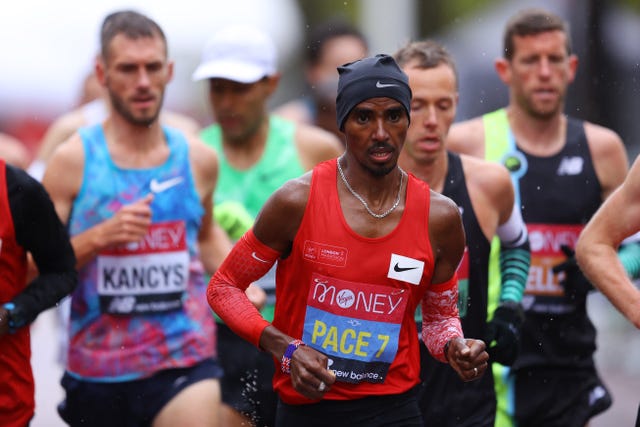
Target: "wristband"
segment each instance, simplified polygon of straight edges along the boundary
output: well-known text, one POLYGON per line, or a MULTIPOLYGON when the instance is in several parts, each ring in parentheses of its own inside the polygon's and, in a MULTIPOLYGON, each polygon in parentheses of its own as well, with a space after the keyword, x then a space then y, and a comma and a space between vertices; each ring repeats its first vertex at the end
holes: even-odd
POLYGON ((282 372, 286 374, 290 374, 291 357, 295 351, 300 345, 304 346, 305 344, 304 342, 298 339, 295 339, 290 342, 285 351, 282 357, 281 364, 281 368, 282 372))

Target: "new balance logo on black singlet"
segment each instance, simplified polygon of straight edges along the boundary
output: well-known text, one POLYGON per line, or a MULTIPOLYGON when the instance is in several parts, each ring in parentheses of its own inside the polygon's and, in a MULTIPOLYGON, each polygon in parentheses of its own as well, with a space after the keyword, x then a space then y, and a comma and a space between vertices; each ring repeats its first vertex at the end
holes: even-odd
POLYGON ((577 157, 563 157, 558 168, 557 173, 558 176, 575 175, 579 175, 583 170, 584 158, 575 156, 577 157))

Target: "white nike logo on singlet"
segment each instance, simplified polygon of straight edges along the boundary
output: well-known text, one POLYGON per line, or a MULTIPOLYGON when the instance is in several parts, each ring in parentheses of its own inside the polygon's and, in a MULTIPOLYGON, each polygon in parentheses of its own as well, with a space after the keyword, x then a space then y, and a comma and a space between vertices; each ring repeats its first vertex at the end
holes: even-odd
POLYGON ((155 193, 159 193, 167 190, 181 183, 185 178, 181 176, 177 176, 163 181, 159 181, 155 178, 151 180, 150 184, 150 188, 151 192, 155 193))

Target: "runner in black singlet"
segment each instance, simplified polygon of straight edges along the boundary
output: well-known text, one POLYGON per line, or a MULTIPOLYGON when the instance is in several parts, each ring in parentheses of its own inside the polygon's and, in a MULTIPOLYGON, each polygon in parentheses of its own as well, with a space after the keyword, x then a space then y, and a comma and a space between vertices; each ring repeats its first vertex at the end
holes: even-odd
MULTIPOLYGON (((514 208, 514 193, 507 170, 502 166, 467 156, 460 156, 446 151, 446 137, 455 116, 457 103, 457 81, 455 64, 443 46, 431 41, 409 43, 394 55, 408 76, 413 95, 411 113, 411 123, 400 159, 401 166, 430 184, 431 188, 451 198, 458 206, 462 216, 467 244, 464 256, 458 269, 459 289, 458 307, 465 337, 486 337, 488 342, 497 341, 488 348, 491 359, 508 363, 513 360, 518 348, 518 331, 522 311, 520 303, 529 265, 527 232, 518 210, 514 208), (502 286, 499 306, 491 322, 487 322, 488 289, 491 240, 496 234, 502 242, 503 275, 498 280, 502 286)), ((452 370, 435 360, 423 351, 421 362, 422 391, 420 403, 425 425, 450 426, 493 426, 496 407, 493 376, 487 375, 473 383, 461 383, 452 370)))
POLYGON ((495 66, 501 80, 509 87, 510 101, 506 108, 452 127, 449 142, 453 150, 501 162, 510 170, 519 206, 529 231, 532 261, 523 302, 525 313, 522 335, 522 350, 508 378, 515 381, 515 409, 505 401, 498 409, 506 425, 513 425, 513 415, 518 426, 567 426, 584 427, 590 418, 610 407, 611 399, 595 369, 596 332, 586 310, 586 298, 591 286, 576 265, 573 251, 581 230, 602 202, 624 179, 628 166, 626 151, 618 135, 609 129, 568 117, 563 112, 567 88, 575 76, 578 60, 572 52, 567 25, 559 16, 540 9, 528 9, 520 12, 508 21, 504 36, 504 57, 497 60, 495 66))

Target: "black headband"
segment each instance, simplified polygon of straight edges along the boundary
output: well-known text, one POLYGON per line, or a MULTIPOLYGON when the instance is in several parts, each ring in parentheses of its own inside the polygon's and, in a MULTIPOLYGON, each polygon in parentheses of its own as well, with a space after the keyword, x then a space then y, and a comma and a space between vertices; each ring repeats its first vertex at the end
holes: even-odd
POLYGON ((409 119, 410 115, 410 104, 412 95, 407 76, 400 68, 391 56, 383 54, 379 54, 373 57, 366 58, 338 67, 339 78, 338 93, 336 100, 337 122, 339 129, 343 130, 346 119, 351 110, 358 104, 370 98, 385 97, 394 99, 401 103, 405 110, 409 119))

